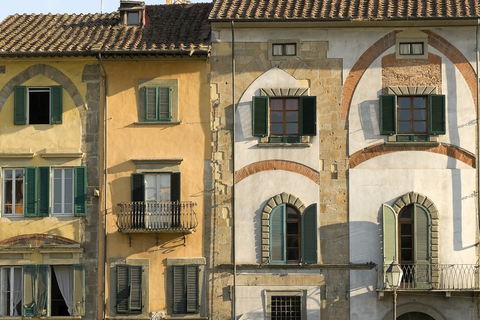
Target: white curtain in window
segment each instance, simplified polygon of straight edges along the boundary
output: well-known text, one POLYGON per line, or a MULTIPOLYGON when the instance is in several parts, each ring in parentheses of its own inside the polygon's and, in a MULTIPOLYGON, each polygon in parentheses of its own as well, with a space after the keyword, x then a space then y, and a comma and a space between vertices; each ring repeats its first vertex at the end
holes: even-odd
POLYGON ((21 302, 23 294, 22 285, 22 279, 23 275, 22 270, 21 268, 15 268, 14 271, 14 286, 13 291, 14 289, 13 300, 13 305, 14 309, 13 312, 13 316, 21 316, 18 313, 17 309, 17 305, 21 302))
POLYGON ((67 306, 69 315, 72 315, 73 310, 72 306, 73 302, 73 278, 72 267, 68 266, 53 266, 53 267, 59 288, 67 306))

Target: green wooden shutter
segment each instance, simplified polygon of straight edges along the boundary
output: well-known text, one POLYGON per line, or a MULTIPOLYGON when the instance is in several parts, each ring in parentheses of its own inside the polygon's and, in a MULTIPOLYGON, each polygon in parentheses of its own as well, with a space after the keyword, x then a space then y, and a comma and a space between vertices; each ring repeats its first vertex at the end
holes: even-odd
POLYGON ((24 210, 24 215, 27 217, 33 217, 37 216, 37 167, 25 167, 25 178, 24 201, 25 206, 24 210))
POLYGON ((63 90, 62 86, 51 86, 50 90, 51 106, 51 124, 61 124, 62 122, 63 108, 63 90))
POLYGON ((418 204, 415 204, 414 219, 414 227, 415 231, 414 236, 414 248, 415 268, 414 272, 415 280, 415 288, 420 289, 430 288, 431 280, 430 255, 431 255, 430 248, 430 221, 428 212, 424 207, 418 204))
POLYGON ((82 264, 74 264, 73 267, 73 316, 85 316, 85 266, 82 264))
POLYGON ((142 270, 142 266, 130 266, 130 293, 129 306, 129 310, 134 313, 141 312, 142 310, 142 276, 143 272, 142 270))
POLYGON ((130 296, 129 270, 129 266, 125 265, 117 265, 116 268, 117 275, 116 282, 116 313, 128 313, 129 311, 128 304, 130 296))
POLYGON ((49 274, 50 269, 49 265, 37 265, 37 316, 46 317, 49 313, 48 309, 49 301, 49 274))
POLYGON ((271 211, 270 216, 270 263, 274 264, 277 263, 286 263, 286 257, 285 250, 286 246, 285 225, 285 213, 286 209, 285 204, 280 204, 271 211))
POLYGON ((158 103, 156 87, 146 87, 144 88, 145 96, 145 121, 154 121, 158 120, 158 107, 157 103, 158 103))
POLYGON ((87 167, 75 167, 74 170, 74 216, 86 216, 87 208, 86 202, 87 200, 87 167))
POLYGON ((35 295, 35 287, 36 269, 36 265, 24 265, 23 268, 23 317, 31 317, 35 316, 36 312, 35 295))
POLYGON ((268 136, 268 97, 262 96, 258 97, 253 97, 253 110, 252 117, 253 115, 252 124, 252 132, 253 136, 268 136))
POLYGON ((14 124, 17 125, 25 125, 26 123, 26 110, 27 92, 27 88, 24 86, 16 86, 14 89, 14 124))
POLYGON ((171 95, 172 89, 169 87, 159 87, 157 88, 158 94, 158 111, 159 115, 158 119, 162 121, 170 121, 172 117, 171 114, 171 95))
POLYGON ((44 217, 49 216, 50 202, 50 167, 39 167, 38 170, 38 216, 44 217))
POLYGON ((198 294, 199 270, 198 266, 185 266, 186 270, 185 272, 186 278, 186 313, 194 313, 198 312, 199 306, 198 298, 198 294))
POLYGON ((131 201, 134 202, 145 201, 145 193, 144 178, 144 174, 142 173, 133 173, 131 176, 131 183, 132 187, 131 194, 131 201))
POLYGON ((312 96, 305 96, 300 98, 301 114, 301 124, 302 126, 301 131, 302 135, 316 136, 316 97, 312 96))
POLYGON ((380 95, 380 134, 385 135, 390 135, 396 133, 396 95, 380 95))
POLYGON ((187 309, 186 294, 185 274, 185 270, 184 266, 172 266, 173 278, 173 314, 185 313, 187 309))
POLYGON ((302 259, 304 263, 317 263, 317 206, 315 203, 306 208, 302 216, 302 259))
POLYGON ((429 134, 446 134, 446 116, 445 99, 445 95, 429 95, 429 134))
POLYGON ((388 266, 395 260, 398 261, 397 248, 397 216, 393 208, 387 204, 383 204, 383 254, 385 271, 388 266))

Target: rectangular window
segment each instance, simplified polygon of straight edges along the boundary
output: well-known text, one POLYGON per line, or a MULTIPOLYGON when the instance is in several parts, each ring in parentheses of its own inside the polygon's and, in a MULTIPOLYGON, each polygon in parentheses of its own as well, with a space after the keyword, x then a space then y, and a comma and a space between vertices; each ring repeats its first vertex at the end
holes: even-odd
POLYGON ((64 169, 56 168, 52 170, 52 216, 68 216, 74 214, 74 168, 66 168, 64 169))
POLYGON ((171 87, 161 86, 156 86, 154 87, 145 87, 145 115, 146 121, 172 121, 171 108, 171 87))
POLYGON ((424 134, 428 133, 428 119, 427 96, 399 96, 397 99, 397 122, 398 134, 424 134))
POLYGON ((3 209, 3 216, 22 216, 24 212, 24 169, 4 169, 3 190, 3 200, 4 204, 3 209))
POLYGON ((296 43, 275 43, 277 44, 272 44, 272 55, 275 56, 294 56, 297 54, 296 49, 296 43))
POLYGON ((31 124, 58 124, 62 123, 62 97, 63 91, 62 86, 38 87, 33 87, 17 86, 14 90, 14 124, 18 125, 31 124))
POLYGON ((23 284, 23 274, 22 267, 1 267, 1 316, 22 316, 23 284))
POLYGON ((299 320, 306 319, 306 292, 302 291, 275 291, 265 290, 265 302, 267 319, 272 320, 299 320))
POLYGON ((199 267, 195 265, 182 265, 180 266, 173 266, 173 312, 176 314, 197 313, 199 310, 199 271, 199 267))
POLYGON ((135 12, 127 12, 127 25, 138 25, 140 23, 139 12, 137 11, 133 11, 135 12))
POLYGON ((122 265, 117 265, 116 268, 117 275, 116 284, 116 312, 120 314, 123 313, 142 313, 142 277, 143 271, 142 266, 122 265))
POLYGON ((298 98, 270 98, 270 135, 293 136, 299 135, 300 131, 300 116, 299 111, 300 107, 298 98))
POLYGON ((413 43, 400 43, 399 46, 399 54, 402 55, 423 55, 424 53, 424 43, 422 42, 415 42, 413 43))
POLYGON ((145 201, 161 202, 162 201, 170 201, 171 197, 171 174, 167 173, 161 173, 159 174, 145 174, 145 201))

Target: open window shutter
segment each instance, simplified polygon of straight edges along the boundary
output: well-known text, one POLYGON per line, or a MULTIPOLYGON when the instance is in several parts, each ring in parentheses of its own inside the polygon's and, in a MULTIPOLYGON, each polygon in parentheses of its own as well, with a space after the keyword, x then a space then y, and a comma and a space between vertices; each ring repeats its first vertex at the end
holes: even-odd
POLYGON ((185 271, 184 266, 172 266, 173 278, 173 313, 177 314, 181 313, 185 313, 187 308, 186 297, 185 271))
POLYGON ((24 86, 16 86, 14 89, 14 124, 17 125, 25 125, 26 123, 26 108, 27 92, 27 88, 24 86))
POLYGON ((63 106, 63 90, 62 86, 51 86, 51 124, 61 124, 62 122, 63 106))
POLYGON ((74 264, 73 267, 73 316, 85 316, 85 266, 81 264, 74 264))
POLYGON ((414 229, 415 227, 414 240, 415 274, 415 288, 419 289, 424 288, 429 288, 431 281, 430 254, 430 219, 427 210, 422 206, 418 204, 415 204, 414 219, 414 229))
POLYGON ((171 174, 171 200, 172 201, 180 201, 181 199, 181 179, 180 172, 175 172, 171 174))
POLYGON ((49 216, 50 200, 50 167, 39 167, 38 170, 38 215, 44 217, 49 216))
POLYGON ((307 207, 302 216, 302 259, 304 263, 317 263, 317 205, 313 204, 307 207))
POLYGON ((263 137, 268 135, 268 97, 262 96, 257 97, 253 97, 253 107, 252 132, 253 136, 261 136, 263 137))
POLYGON ((135 173, 131 175, 131 182, 132 186, 131 195, 131 200, 132 202, 145 201, 145 196, 144 192, 145 188, 144 183, 144 174, 142 173, 135 173))
POLYGON ((186 305, 187 309, 187 313, 194 313, 198 312, 199 303, 198 302, 198 280, 199 282, 198 273, 198 266, 186 266, 186 298, 187 302, 186 305))
POLYGON ((74 216, 86 216, 87 185, 87 171, 86 167, 75 167, 74 170, 74 216))
POLYGON ((23 317, 31 317, 35 316, 36 312, 35 305, 35 287, 36 269, 36 265, 24 265, 23 268, 23 317))
POLYGON ((129 266, 125 265, 117 265, 116 268, 117 275, 116 288, 116 313, 128 313, 129 309, 128 310, 130 294, 129 271, 129 266))
POLYGON ((305 96, 300 98, 301 112, 301 125, 302 123, 301 134, 303 135, 316 136, 316 96, 305 96))
POLYGON ((285 249, 286 245, 285 243, 286 239, 285 234, 285 204, 281 204, 276 207, 271 211, 270 216, 270 263, 285 263, 286 261, 285 249))
POLYGON ((49 265, 37 265, 37 316, 44 317, 48 316, 48 305, 49 299, 48 295, 49 291, 49 272, 50 268, 49 265))
POLYGON ((25 208, 24 215, 27 217, 33 217, 37 216, 37 167, 25 167, 25 179, 24 200, 25 208))
POLYGON ((390 135, 396 133, 396 95, 380 95, 380 134, 385 135, 390 135))
POLYGON ((142 308, 142 266, 130 266, 130 292, 129 307, 130 311, 135 312, 141 312, 142 308))
POLYGON ((429 95, 429 134, 446 134, 446 116, 445 99, 445 95, 429 95))
POLYGON ((394 260, 398 261, 397 248, 397 217, 395 212, 393 208, 387 204, 383 204, 383 244, 384 266, 384 271, 394 260))

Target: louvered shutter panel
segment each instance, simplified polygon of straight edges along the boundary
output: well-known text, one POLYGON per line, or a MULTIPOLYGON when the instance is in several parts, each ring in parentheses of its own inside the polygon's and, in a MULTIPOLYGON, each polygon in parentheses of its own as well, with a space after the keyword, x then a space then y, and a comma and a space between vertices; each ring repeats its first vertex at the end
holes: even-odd
POLYGON ((180 172, 175 172, 171 174, 171 201, 180 201, 181 199, 181 177, 180 172))
POLYGON ((301 114, 301 123, 302 127, 301 130, 302 135, 316 136, 316 97, 312 96, 306 96, 300 98, 301 114))
POLYGON ((24 202, 25 206, 24 211, 24 215, 27 217, 33 217, 37 216, 37 167, 25 167, 25 179, 24 198, 24 202))
POLYGON ((172 91, 170 87, 158 87, 158 97, 159 95, 158 104, 159 120, 166 121, 170 121, 171 119, 171 91, 172 91))
POLYGON ((49 265, 37 265, 37 316, 44 317, 48 316, 49 294, 49 274, 50 269, 49 265))
POLYGON ((198 266, 186 266, 186 301, 187 299, 186 308, 186 313, 194 313, 198 312, 198 305, 199 307, 198 298, 198 266))
POLYGON ((27 88, 24 86, 16 86, 14 89, 14 124, 17 125, 25 125, 26 123, 26 110, 27 92, 27 88))
POLYGON ((397 216, 393 208, 387 204, 383 204, 383 245, 384 271, 395 259, 398 263, 397 246, 397 216))
POLYGON ((431 279, 430 256, 430 219, 427 210, 422 206, 418 204, 415 204, 414 219, 414 226, 415 230, 414 237, 414 246, 415 268, 414 277, 415 275, 415 288, 421 289, 422 288, 430 288, 431 279))
POLYGON ((51 86, 50 99, 51 97, 51 124, 61 124, 62 122, 63 108, 63 90, 62 86, 51 86))
POLYGON ((385 135, 390 135, 396 133, 396 95, 380 95, 380 134, 385 135))
POLYGON ((85 266, 81 264, 74 264, 73 267, 73 316, 85 316, 85 266))
POLYGON ((285 250, 286 246, 285 241, 286 241, 285 232, 285 204, 281 204, 274 208, 270 214, 270 263, 286 263, 286 257, 285 250))
POLYGON ((50 167, 39 167, 38 170, 38 215, 44 217, 49 216, 50 204, 50 167))
POLYGON ((177 314, 181 313, 185 313, 187 308, 186 297, 185 271, 184 266, 172 266, 173 272, 173 313, 177 314))
POLYGON ((146 87, 144 88, 145 92, 145 120, 148 121, 154 121, 158 119, 158 110, 157 105, 158 101, 157 96, 157 88, 155 87, 146 87))
POLYGON ((135 312, 141 312, 142 308, 142 266, 130 266, 130 294, 129 307, 130 311, 135 312))
POLYGON ((116 281, 117 286, 116 291, 116 313, 128 313, 129 309, 128 310, 130 294, 129 271, 129 266, 125 265, 117 265, 116 267, 117 277, 116 281))
POLYGON ((74 216, 86 216, 87 208, 86 204, 87 196, 87 167, 75 167, 74 170, 74 216))
POLYGON ((317 206, 316 204, 312 204, 305 210, 302 216, 302 259, 304 263, 317 263, 317 206))
POLYGON ((446 116, 445 99, 445 95, 429 95, 429 134, 446 134, 446 116))
POLYGON ((36 265, 24 265, 23 268, 23 317, 31 317, 35 316, 36 312, 35 295, 35 291, 36 265))
POLYGON ((252 117, 253 115, 252 124, 252 132, 253 136, 261 136, 263 137, 268 135, 268 97, 260 96, 262 97, 253 97, 253 108, 252 117))
POLYGON ((131 190, 131 200, 132 202, 145 201, 145 196, 144 191, 145 193, 144 180, 144 174, 140 173, 135 173, 131 175, 132 192, 131 190))

